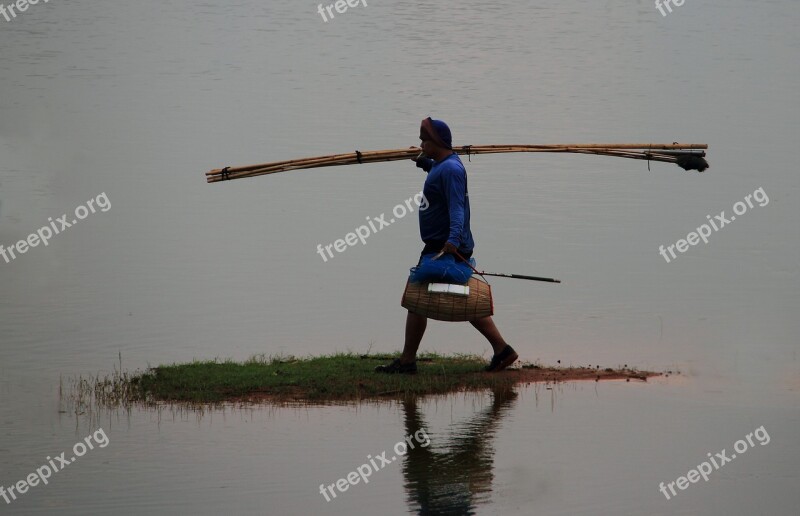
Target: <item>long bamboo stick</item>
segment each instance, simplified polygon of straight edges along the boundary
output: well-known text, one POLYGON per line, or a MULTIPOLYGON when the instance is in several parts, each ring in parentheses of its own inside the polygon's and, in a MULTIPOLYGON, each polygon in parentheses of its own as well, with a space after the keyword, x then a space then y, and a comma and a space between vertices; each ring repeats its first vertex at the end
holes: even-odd
MULTIPOLYGON (((705 155, 706 144, 657 144, 653 143, 637 144, 628 144, 564 144, 542 145, 517 144, 505 145, 470 145, 454 147, 454 152, 469 156, 483 154, 527 152, 547 152, 603 155, 653 161, 676 163, 687 156, 694 156, 700 158, 699 165, 691 167, 702 172, 708 165, 702 159, 705 155)), ((412 147, 407 149, 396 149, 345 153, 304 158, 237 167, 226 167, 222 169, 214 169, 206 173, 208 183, 302 169, 414 159, 420 152, 420 148, 412 147)))

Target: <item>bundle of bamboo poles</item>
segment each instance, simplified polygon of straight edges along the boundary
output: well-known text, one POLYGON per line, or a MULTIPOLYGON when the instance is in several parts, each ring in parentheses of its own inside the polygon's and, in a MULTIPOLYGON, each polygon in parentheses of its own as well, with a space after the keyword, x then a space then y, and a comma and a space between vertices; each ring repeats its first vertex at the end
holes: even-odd
MULTIPOLYGON (((592 154, 671 163, 675 163, 687 170, 697 170, 701 172, 708 167, 704 150, 709 147, 705 144, 656 144, 562 144, 540 145, 468 145, 452 148, 457 154, 470 156, 482 154, 528 152, 546 152, 592 154)), ((357 151, 341 154, 319 156, 237 167, 227 167, 212 170, 206 173, 208 183, 271 174, 293 170, 333 166, 415 159, 420 153, 420 148, 413 148, 372 151, 357 151)))

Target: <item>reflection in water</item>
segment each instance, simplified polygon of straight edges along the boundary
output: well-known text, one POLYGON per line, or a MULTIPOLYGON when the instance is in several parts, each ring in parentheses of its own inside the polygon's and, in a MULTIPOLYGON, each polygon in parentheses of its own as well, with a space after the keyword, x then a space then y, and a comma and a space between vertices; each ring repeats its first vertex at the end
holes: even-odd
MULTIPOLYGON (((491 440, 501 418, 512 406, 518 395, 512 388, 498 388, 492 391, 492 404, 461 425, 443 440, 441 435, 438 439, 432 438, 430 446, 409 448, 403 466, 403 471, 410 509, 420 515, 473 514, 475 506, 488 501, 493 479, 493 450, 491 440)), ((413 435, 418 431, 426 428, 415 398, 403 402, 406 430, 406 435, 413 435)))

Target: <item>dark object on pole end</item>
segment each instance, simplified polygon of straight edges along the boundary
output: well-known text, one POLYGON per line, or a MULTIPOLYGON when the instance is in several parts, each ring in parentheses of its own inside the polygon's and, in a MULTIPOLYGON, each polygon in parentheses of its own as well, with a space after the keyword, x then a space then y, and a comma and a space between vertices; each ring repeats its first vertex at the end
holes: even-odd
POLYGON ((695 154, 682 154, 676 157, 676 164, 685 170, 697 170, 698 172, 702 172, 710 167, 708 163, 703 157, 695 154))

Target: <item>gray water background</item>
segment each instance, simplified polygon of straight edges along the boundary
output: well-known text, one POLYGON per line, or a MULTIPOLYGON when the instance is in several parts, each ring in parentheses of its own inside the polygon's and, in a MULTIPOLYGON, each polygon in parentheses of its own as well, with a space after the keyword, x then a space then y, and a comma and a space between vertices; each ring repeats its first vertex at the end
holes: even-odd
MULTIPOLYGON (((111 444, 78 460, 46 486, 35 487, 0 513, 138 514, 154 510, 198 514, 402 514, 415 510, 399 463, 327 504, 317 490, 403 438, 402 407, 392 404, 346 407, 113 413, 94 420, 59 413, 58 378, 112 372, 121 352, 124 369, 199 359, 399 350, 405 321, 399 300, 407 271, 420 249, 415 213, 324 263, 315 248, 330 243, 420 191, 424 175, 409 162, 302 171, 208 185, 202 174, 212 168, 348 151, 416 146, 419 123, 427 115, 449 122, 456 144, 600 142, 708 142, 711 169, 701 175, 664 164, 599 157, 537 154, 480 156, 467 162, 477 260, 487 270, 559 277, 561 285, 494 280, 497 325, 525 360, 682 371, 680 375, 643 384, 571 384, 553 389, 526 387, 495 429, 492 491, 473 500, 477 514, 796 514, 800 505, 798 482, 799 188, 797 169, 800 6, 793 0, 687 2, 663 18, 650 2, 370 2, 324 23, 311 2, 115 2, 51 0, 0 26, 0 243, 7 247, 104 191, 112 204, 0 269, 0 486, 12 484, 101 425, 111 444), (657 489, 762 425, 772 438, 669 501, 657 489), (658 245, 669 245, 762 186, 770 199, 669 263, 658 254, 658 245)), ((492 403, 489 394, 432 399, 422 403, 434 448, 463 431, 458 426, 492 403)), ((422 350, 490 354, 487 343, 467 324, 430 324, 422 350)))

